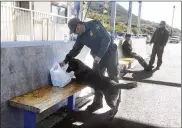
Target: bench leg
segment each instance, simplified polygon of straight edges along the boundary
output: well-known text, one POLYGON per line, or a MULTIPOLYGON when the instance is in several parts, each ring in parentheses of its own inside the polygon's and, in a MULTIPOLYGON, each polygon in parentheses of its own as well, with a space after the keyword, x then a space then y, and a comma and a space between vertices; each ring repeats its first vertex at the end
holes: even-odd
POLYGON ((75 96, 73 95, 69 97, 68 98, 68 108, 71 110, 75 110, 75 96))
POLYGON ((36 113, 25 110, 24 111, 24 128, 36 128, 36 113))

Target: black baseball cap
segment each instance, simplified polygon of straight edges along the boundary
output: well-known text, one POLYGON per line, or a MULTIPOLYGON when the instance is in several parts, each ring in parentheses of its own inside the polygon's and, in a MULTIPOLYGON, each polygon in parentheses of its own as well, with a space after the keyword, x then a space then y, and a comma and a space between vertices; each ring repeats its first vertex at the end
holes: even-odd
POLYGON ((125 37, 131 37, 131 34, 126 34, 125 37))
POLYGON ((73 18, 68 21, 68 26, 70 30, 70 34, 75 33, 75 28, 76 30, 77 25, 80 21, 80 19, 78 18, 73 18))
POLYGON ((165 21, 161 21, 160 24, 161 25, 166 25, 166 22, 165 21))

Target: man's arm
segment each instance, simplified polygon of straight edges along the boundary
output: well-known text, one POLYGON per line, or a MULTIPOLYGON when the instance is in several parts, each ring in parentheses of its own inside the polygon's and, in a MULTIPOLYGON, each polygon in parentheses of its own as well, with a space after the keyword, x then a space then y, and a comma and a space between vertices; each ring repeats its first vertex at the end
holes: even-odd
POLYGON ((98 28, 96 28, 98 36, 101 38, 101 42, 100 49, 97 55, 95 56, 99 56, 97 57, 102 58, 106 52, 108 48, 108 47, 110 44, 111 40, 109 35, 103 25, 98 21, 96 21, 96 27, 98 28))
POLYGON ((81 43, 80 42, 78 37, 73 47, 66 56, 66 57, 64 61, 65 64, 68 63, 68 57, 76 57, 80 52, 84 45, 81 43))
POLYGON ((154 39, 156 34, 157 28, 152 36, 150 43, 151 45, 154 41, 154 39))
POLYGON ((167 29, 165 32, 164 40, 163 45, 164 46, 166 46, 169 36, 169 33, 167 29))

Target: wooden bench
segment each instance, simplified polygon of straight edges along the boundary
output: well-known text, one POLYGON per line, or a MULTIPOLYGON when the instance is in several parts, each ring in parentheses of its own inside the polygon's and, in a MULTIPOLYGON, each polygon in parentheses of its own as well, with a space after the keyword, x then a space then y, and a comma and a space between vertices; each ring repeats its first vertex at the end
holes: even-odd
POLYGON ((132 62, 136 59, 132 58, 120 58, 119 61, 119 65, 121 70, 120 71, 119 75, 121 78, 127 73, 127 69, 130 69, 131 67, 132 62))
POLYGON ((127 68, 131 68, 131 65, 134 60, 135 62, 135 58, 120 58, 119 61, 119 65, 122 66, 126 66, 127 68))
POLYGON ((14 107, 19 108, 24 110, 24 128, 36 128, 36 114, 42 113, 42 112, 59 103, 63 100, 68 98, 68 105, 67 105, 69 109, 74 110, 75 108, 75 98, 74 94, 79 91, 80 91, 86 87, 85 85, 79 85, 75 83, 71 83, 66 86, 62 88, 50 85, 42 87, 32 92, 27 93, 23 95, 19 96, 9 100, 9 105, 14 107))

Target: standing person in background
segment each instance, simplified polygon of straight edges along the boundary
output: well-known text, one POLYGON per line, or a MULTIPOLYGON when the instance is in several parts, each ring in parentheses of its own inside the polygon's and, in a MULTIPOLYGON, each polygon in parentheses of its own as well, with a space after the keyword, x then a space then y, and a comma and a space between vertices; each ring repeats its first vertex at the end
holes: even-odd
POLYGON ((166 46, 169 36, 169 33, 166 27, 166 23, 165 21, 161 21, 160 23, 160 27, 156 29, 156 30, 153 35, 151 40, 150 43, 151 44, 153 43, 154 44, 153 47, 151 57, 149 63, 148 71, 149 70, 153 70, 151 69, 155 67, 153 65, 154 63, 156 55, 157 55, 158 58, 157 65, 156 69, 159 70, 161 65, 162 65, 162 58, 165 46, 166 46))

